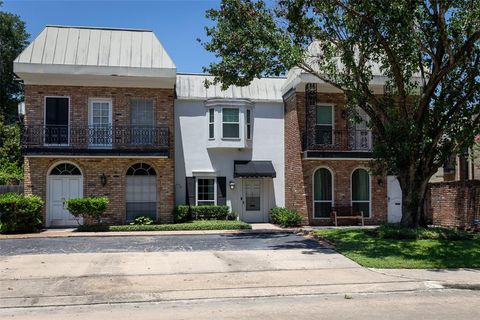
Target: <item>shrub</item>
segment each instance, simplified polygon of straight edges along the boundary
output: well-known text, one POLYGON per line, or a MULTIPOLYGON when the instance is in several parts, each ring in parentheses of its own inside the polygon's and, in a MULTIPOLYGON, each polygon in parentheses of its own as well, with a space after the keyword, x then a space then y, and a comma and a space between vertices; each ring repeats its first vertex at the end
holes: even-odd
POLYGON ((6 194, 0 195, 0 231, 8 233, 17 232, 33 232, 42 226, 42 210, 44 203, 38 196, 26 196, 22 194, 8 193, 6 194))
POLYGON ((146 216, 138 216, 138 217, 133 220, 133 221, 128 224, 132 225, 150 225, 154 224, 154 220, 150 217, 146 216))
POLYGON ((174 222, 177 223, 185 222, 191 220, 190 207, 191 206, 185 205, 179 205, 175 207, 174 212, 174 222))
POLYGON ((209 206, 211 205, 196 206, 180 205, 175 208, 174 213, 174 221, 177 223, 184 222, 192 220, 227 220, 231 216, 229 213, 229 206, 209 206))
POLYGON ((275 208, 271 209, 270 213, 270 217, 272 222, 279 225, 283 227, 293 227, 301 225, 303 218, 297 211, 278 207, 280 208, 275 208))
POLYGON ((470 240, 474 238, 474 234, 461 230, 436 227, 428 228, 415 228, 417 229, 403 227, 398 225, 383 225, 373 230, 369 231, 372 236, 382 239, 407 240, 470 240))
POLYGON ((66 201, 67 205, 67 210, 75 217, 91 218, 97 222, 97 224, 100 224, 102 216, 106 210, 109 200, 107 197, 88 197, 82 198, 70 199, 66 201))
POLYGON ((185 223, 167 224, 137 225, 111 225, 111 226, 103 224, 97 225, 82 225, 77 228, 78 232, 107 232, 138 231, 171 231, 194 230, 239 230, 252 229, 249 224, 242 221, 209 220, 200 220, 198 221, 193 221, 185 223))

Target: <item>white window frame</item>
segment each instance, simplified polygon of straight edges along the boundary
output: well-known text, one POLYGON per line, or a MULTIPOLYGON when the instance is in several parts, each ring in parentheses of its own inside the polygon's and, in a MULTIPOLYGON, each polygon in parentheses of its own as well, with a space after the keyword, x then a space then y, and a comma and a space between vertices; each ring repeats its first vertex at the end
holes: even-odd
POLYGON ((222 134, 222 139, 227 140, 239 140, 241 139, 240 124, 240 108, 238 107, 223 107, 222 110, 221 120, 222 134), (238 126, 238 136, 236 137, 225 137, 224 134, 223 125, 225 124, 237 124, 238 126), (238 114, 238 122, 224 122, 223 118, 224 112, 225 109, 230 109, 237 110, 238 114))
POLYGON ((317 121, 317 108, 320 107, 330 107, 331 109, 331 119, 332 117, 331 126, 332 138, 331 145, 334 145, 335 143, 335 137, 334 133, 335 129, 335 105, 330 103, 317 103, 315 106, 315 126, 328 126, 328 124, 318 124, 317 121))
POLYGON ((252 109, 248 108, 246 109, 245 110, 245 132, 246 130, 245 138, 248 140, 252 140, 253 133, 252 126, 252 109))
MULTIPOLYGON (((111 98, 91 98, 89 99, 88 116, 88 124, 89 128, 93 128, 93 104, 96 103, 108 103, 109 109, 109 121, 111 128, 113 125, 112 119, 113 107, 113 103, 111 98)), ((112 146, 112 142, 111 140, 109 144, 89 144, 89 147, 110 147, 112 146)))
MULTIPOLYGON (((198 187, 199 180, 213 180, 214 182, 214 201, 213 205, 217 205, 217 181, 216 177, 212 177, 203 176, 199 177, 195 177, 195 205, 199 206, 198 187)), ((208 201, 206 200, 199 200, 202 201, 208 201)), ((199 204, 202 205, 206 205, 204 204, 199 204)), ((212 200, 207 200, 210 201, 212 200)))
POLYGON ((355 167, 352 171, 350 175, 350 204, 353 209, 353 202, 360 203, 369 203, 369 209, 368 216, 363 218, 365 219, 369 219, 373 216, 371 215, 372 209, 372 177, 368 170, 364 167, 355 167), (369 200, 353 200, 353 174, 357 169, 361 169, 366 171, 368 175, 369 179, 369 200))
POLYGON ((316 217, 315 214, 315 203, 331 203, 332 210, 334 208, 335 196, 334 189, 335 191, 335 181, 333 171, 332 169, 326 166, 321 166, 316 168, 313 172, 312 179, 312 205, 313 203, 312 210, 312 218, 315 219, 325 220, 326 219, 331 219, 331 217, 316 217), (331 191, 332 196, 331 200, 315 200, 315 176, 316 172, 321 169, 326 169, 330 172, 331 176, 332 188, 332 193, 331 191))
POLYGON ((45 131, 47 126, 46 121, 46 104, 47 98, 64 98, 68 99, 68 125, 67 123, 68 129, 68 142, 65 144, 50 144, 46 143, 45 138, 46 140, 46 136, 45 133, 43 138, 43 142, 45 146, 70 146, 70 132, 71 124, 70 126, 71 120, 71 100, 70 96, 63 96, 48 95, 44 96, 44 116, 43 127, 45 131))
POLYGON ((207 124, 208 122, 207 130, 208 140, 215 140, 215 108, 212 107, 207 109, 207 124), (213 128, 213 136, 210 136, 210 129, 211 125, 213 128), (211 119, 211 115, 213 114, 213 119, 211 119))

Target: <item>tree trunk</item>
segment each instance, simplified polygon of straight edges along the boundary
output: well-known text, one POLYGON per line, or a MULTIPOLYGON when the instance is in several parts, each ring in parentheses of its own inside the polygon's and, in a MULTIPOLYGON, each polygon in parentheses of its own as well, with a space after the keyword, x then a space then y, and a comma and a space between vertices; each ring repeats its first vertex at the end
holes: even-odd
MULTIPOLYGON (((424 226, 426 222, 424 218, 424 204, 426 199, 426 195, 429 179, 430 181, 430 175, 426 176, 424 175, 420 176, 414 175, 404 175, 400 174, 398 177, 402 191, 402 218, 400 224, 405 227, 416 228, 420 226, 424 226)), ((410 170, 414 172, 417 170, 410 170)))

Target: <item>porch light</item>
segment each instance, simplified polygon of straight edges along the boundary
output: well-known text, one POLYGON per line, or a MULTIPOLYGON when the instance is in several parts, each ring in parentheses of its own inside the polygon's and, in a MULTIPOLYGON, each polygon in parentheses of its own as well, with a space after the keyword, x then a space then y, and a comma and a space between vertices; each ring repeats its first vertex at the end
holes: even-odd
POLYGON ((105 186, 107 183, 107 177, 103 172, 102 175, 100 177, 100 181, 102 186, 105 186))
POLYGON ((231 190, 234 190, 235 188, 235 181, 231 180, 230 182, 229 180, 229 186, 231 190))

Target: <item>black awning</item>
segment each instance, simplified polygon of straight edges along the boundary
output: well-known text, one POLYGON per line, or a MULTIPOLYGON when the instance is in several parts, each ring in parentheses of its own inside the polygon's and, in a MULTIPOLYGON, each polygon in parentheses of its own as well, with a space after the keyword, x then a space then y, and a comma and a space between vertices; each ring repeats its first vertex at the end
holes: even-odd
POLYGON ((276 178, 276 172, 271 161, 234 161, 234 178, 241 177, 269 177, 276 178))

